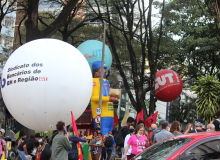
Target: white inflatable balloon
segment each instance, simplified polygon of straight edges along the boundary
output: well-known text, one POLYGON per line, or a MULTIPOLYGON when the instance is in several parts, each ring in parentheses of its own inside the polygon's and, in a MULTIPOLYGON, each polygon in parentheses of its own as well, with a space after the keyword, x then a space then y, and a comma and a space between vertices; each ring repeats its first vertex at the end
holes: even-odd
POLYGON ((60 120, 64 121, 67 125, 71 124, 71 110, 73 112, 75 119, 79 118, 86 108, 89 102, 92 92, 93 81, 92 80, 92 76, 89 64, 82 54, 74 47, 69 44, 59 40, 51 39, 38 39, 25 44, 18 48, 9 58, 4 68, 2 76, 2 95, 7 108, 13 117, 19 122, 28 128, 39 131, 48 131, 56 129, 56 123, 60 120))

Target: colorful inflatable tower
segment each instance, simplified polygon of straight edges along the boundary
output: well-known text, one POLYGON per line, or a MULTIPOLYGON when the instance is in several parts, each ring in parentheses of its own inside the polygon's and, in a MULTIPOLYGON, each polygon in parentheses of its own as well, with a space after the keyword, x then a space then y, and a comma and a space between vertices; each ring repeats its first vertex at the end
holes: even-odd
POLYGON ((99 96, 100 88, 101 68, 101 61, 97 61, 92 64, 93 84, 93 90, 91 98, 91 104, 93 119, 94 125, 96 129, 98 125, 100 125, 101 131, 102 134, 106 134, 112 131, 114 122, 114 111, 113 102, 119 101, 118 100, 118 98, 109 96, 109 92, 110 86, 108 80, 106 80, 106 66, 104 63, 104 73, 103 80, 102 99, 102 105, 100 109, 99 106, 99 96))

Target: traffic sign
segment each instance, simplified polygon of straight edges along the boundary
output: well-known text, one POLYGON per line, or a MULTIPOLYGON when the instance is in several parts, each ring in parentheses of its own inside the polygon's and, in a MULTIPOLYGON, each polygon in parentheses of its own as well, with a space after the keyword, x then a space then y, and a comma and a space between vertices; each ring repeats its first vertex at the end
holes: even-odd
POLYGON ((97 116, 98 115, 101 115, 102 111, 100 107, 96 108, 95 112, 97 116))
POLYGON ((95 118, 95 122, 96 124, 100 124, 101 120, 101 117, 100 116, 96 116, 95 118))

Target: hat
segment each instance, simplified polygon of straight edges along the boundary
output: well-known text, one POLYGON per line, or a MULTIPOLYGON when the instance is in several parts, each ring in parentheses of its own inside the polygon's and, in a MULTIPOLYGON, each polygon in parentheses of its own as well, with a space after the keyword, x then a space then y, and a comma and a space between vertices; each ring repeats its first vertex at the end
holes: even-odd
MULTIPOLYGON (((102 61, 95 61, 97 62, 93 62, 92 65, 92 69, 101 68, 102 61)), ((104 67, 106 70, 107 67, 105 63, 104 62, 104 67)))
POLYGON ((0 129, 0 133, 1 131, 4 135, 5 131, 4 129, 0 129))
POLYGON ((40 133, 36 133, 35 136, 35 138, 42 138, 43 136, 42 137, 40 133))

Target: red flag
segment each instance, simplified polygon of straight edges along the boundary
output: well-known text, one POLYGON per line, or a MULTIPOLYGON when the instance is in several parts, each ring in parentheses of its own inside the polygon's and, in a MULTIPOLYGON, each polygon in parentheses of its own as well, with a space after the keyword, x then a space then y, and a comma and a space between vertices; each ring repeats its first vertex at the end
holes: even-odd
POLYGON ((144 120, 143 117, 143 108, 138 114, 136 118, 136 124, 138 124, 139 120, 144 120))
POLYGON ((116 127, 118 123, 118 117, 116 113, 115 112, 114 110, 114 123, 113 128, 117 128, 116 127))
POLYGON ((152 124, 156 124, 157 114, 158 116, 158 110, 157 112, 149 116, 147 120, 144 122, 147 127, 149 128, 151 125, 152 124))
MULTIPOLYGON (((75 121, 72 111, 71 110, 72 124, 74 135, 78 136, 78 133, 75 121)), ((78 156, 78 160, 83 160, 83 158, 82 151, 80 146, 80 142, 77 142, 78 156)))

